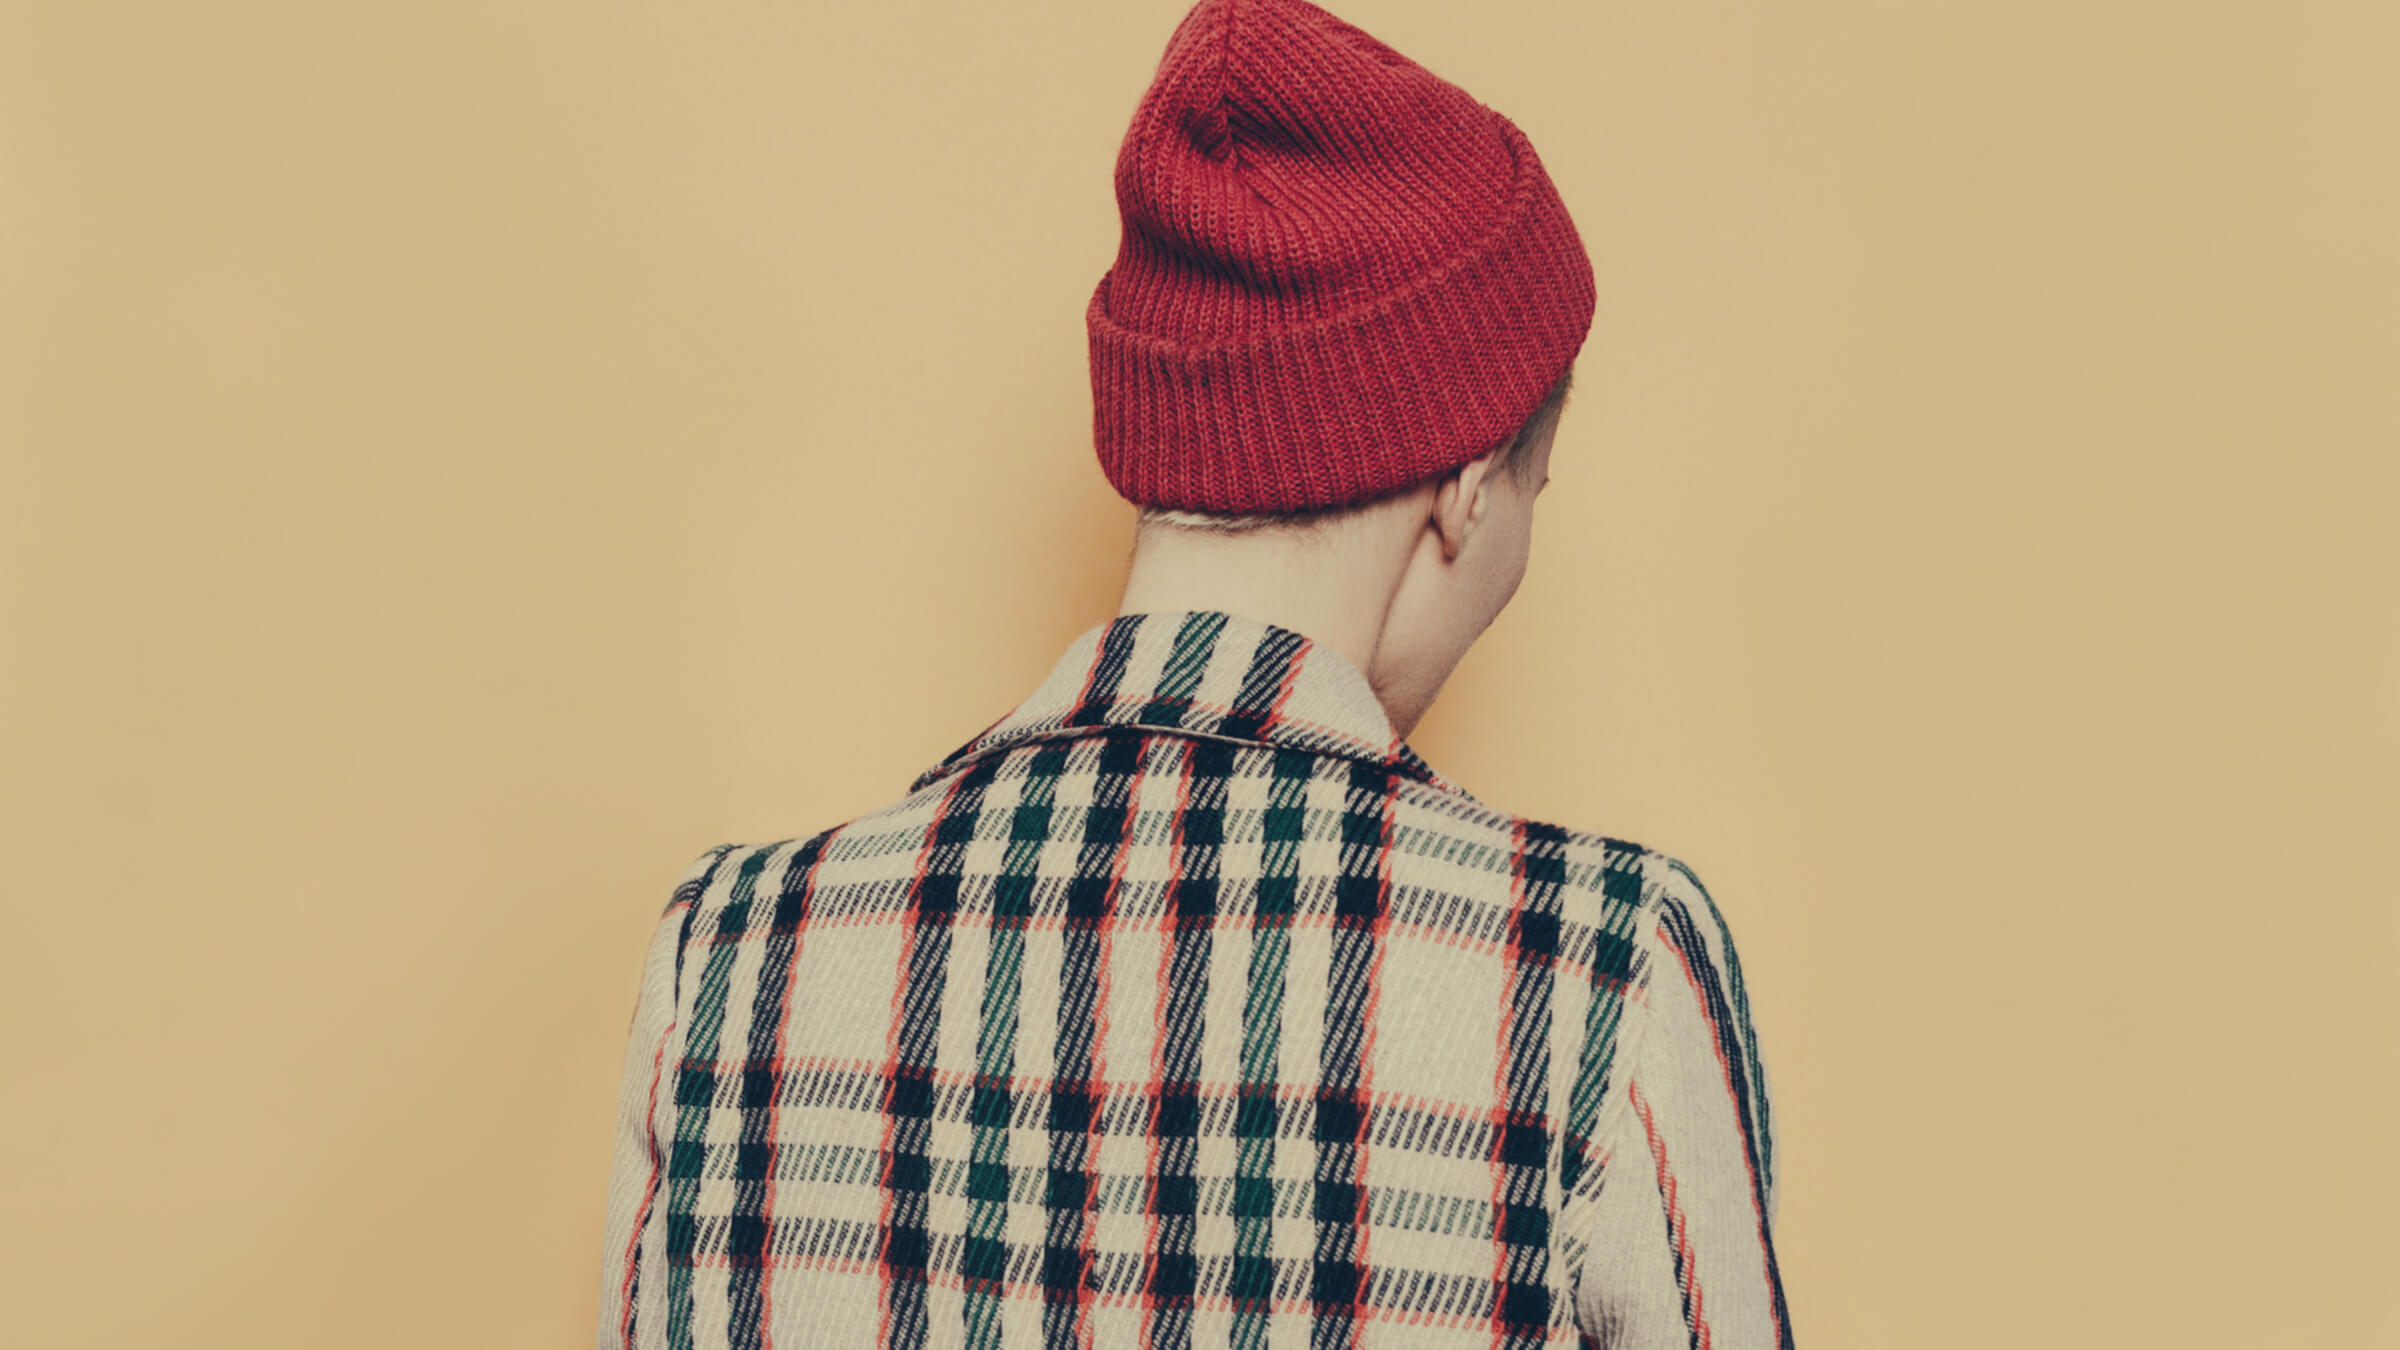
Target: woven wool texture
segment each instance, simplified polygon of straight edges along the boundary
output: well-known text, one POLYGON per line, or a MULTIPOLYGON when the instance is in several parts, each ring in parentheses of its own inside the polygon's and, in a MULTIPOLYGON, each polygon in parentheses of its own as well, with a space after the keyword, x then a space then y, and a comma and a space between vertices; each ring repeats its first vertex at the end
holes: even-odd
POLYGON ((1302 0, 1203 0, 1178 26, 1122 143, 1114 177, 1122 219, 1121 249, 1087 308, 1096 452, 1112 486, 1134 503, 1227 513, 1296 511, 1368 500, 1436 476, 1507 440, 1567 369, 1589 330, 1595 303, 1592 269, 1577 232, 1530 142, 1509 120, 1359 29, 1302 0))
POLYGON ((675 889, 651 944, 629 1040, 603 1258, 599 1345, 629 1347, 1527 1347, 1766 1348, 1793 1344, 1770 1236, 1777 1171, 1767 1085, 1731 934, 1689 867, 1642 845, 1496 811, 1445 779, 1394 734, 1363 672, 1297 632, 1216 610, 1122 615, 1081 635, 1024 703, 922 774, 894 805, 807 837, 708 849, 675 889))

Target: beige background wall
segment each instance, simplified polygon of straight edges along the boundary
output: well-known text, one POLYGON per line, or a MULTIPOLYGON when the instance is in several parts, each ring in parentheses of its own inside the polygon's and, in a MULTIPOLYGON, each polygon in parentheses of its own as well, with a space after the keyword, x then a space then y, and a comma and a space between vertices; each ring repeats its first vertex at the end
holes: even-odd
MULTIPOLYGON (((587 1344, 614 1078, 642 942, 676 872, 707 844, 799 835, 878 804, 1024 694, 1067 638, 1111 613, 1130 521, 1089 456, 1081 307, 1115 247, 1111 156, 1181 3, 0 3, 0 1000, 5 998, 0 1263, 12 1347, 525 1347, 587 1344)), ((1711 881, 1740 938, 1777 1092, 1788 1168, 1779 1237, 1801 1344, 1850 1348, 2393 1345, 2400 736, 2400 190, 2395 10, 2379 2, 1475 4, 1350 0, 1341 12, 1508 112, 1534 135, 1594 251, 1602 300, 1542 510, 1533 575, 1416 743, 1488 800, 1678 852, 1711 881)))

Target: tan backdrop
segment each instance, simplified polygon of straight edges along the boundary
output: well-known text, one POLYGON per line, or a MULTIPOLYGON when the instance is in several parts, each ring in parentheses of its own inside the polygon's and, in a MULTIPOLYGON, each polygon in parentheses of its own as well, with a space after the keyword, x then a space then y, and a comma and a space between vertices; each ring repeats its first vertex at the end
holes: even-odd
MULTIPOLYGON (((588 1344, 615 1073, 643 941, 675 875, 705 845, 800 835, 879 804, 1025 693, 1066 639, 1112 612, 1131 521, 1090 458, 1081 307, 1115 247, 1112 153, 1183 0, 1042 4, 70 3, 0 4, 0 829, 6 830, 4 1340, 22 1347, 561 1347, 588 1344)), ((1483 4, 1350 0, 1343 13, 1511 114, 1539 143, 1594 252, 1601 295, 1525 588, 1416 739, 1429 758, 1491 801, 1678 852, 1712 883, 1743 945, 1789 1159, 1779 1241, 1801 1344, 1828 1348, 2394 1345, 2400 765, 2400 249, 2396 11, 2382 2, 1483 4)))

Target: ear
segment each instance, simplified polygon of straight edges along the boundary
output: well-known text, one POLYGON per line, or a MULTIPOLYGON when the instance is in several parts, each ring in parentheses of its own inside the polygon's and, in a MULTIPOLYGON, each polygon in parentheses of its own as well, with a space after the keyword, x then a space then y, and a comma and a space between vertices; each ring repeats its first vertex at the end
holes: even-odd
POLYGON ((1496 448, 1452 470, 1438 484, 1427 526, 1437 533, 1445 561, 1455 561, 1473 530, 1485 515, 1488 495, 1488 479, 1501 450, 1496 448))

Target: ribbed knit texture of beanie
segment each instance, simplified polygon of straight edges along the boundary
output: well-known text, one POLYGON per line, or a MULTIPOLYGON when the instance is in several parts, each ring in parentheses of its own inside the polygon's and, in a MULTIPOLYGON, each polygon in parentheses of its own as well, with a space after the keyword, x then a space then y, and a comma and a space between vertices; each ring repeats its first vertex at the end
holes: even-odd
POLYGON ((1359 29, 1302 0, 1201 0, 1179 24, 1123 141, 1115 171, 1122 246, 1087 308, 1096 451, 1111 485, 1133 503, 1220 513, 1287 513, 1366 501, 1433 478, 1507 440, 1574 360, 1595 312, 1593 273, 1579 236, 1527 137, 1507 119, 1359 29))

